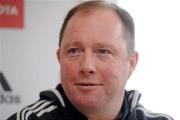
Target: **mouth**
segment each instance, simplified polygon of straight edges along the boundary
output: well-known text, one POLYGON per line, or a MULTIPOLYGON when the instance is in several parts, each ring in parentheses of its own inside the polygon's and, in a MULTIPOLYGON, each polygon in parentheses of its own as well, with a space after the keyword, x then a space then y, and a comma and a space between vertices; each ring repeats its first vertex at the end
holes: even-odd
POLYGON ((103 84, 97 83, 86 83, 82 82, 80 83, 75 83, 75 85, 78 89, 79 90, 86 93, 89 92, 95 91, 100 88, 102 88, 103 84))
POLYGON ((86 87, 97 86, 102 86, 102 84, 92 83, 75 83, 76 86, 82 86, 86 87))

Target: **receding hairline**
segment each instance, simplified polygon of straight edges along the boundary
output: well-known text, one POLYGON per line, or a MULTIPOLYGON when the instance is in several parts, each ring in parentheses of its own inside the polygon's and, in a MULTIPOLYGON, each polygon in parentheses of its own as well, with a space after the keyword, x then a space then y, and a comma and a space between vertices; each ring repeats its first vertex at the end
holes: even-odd
POLYGON ((101 0, 97 1, 98 0, 94 0, 92 1, 88 1, 84 3, 81 3, 74 12, 77 13, 75 12, 79 11, 83 9, 94 8, 107 8, 112 9, 112 4, 111 6, 110 2, 105 2, 101 0))

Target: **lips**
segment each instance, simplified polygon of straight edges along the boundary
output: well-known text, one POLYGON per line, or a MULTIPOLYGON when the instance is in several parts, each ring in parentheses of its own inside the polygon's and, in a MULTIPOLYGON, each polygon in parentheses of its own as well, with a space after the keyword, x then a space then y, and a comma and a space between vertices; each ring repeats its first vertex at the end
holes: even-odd
POLYGON ((75 83, 76 88, 80 91, 84 93, 88 93, 91 92, 89 93, 96 91, 98 91, 96 90, 102 88, 103 85, 98 83, 91 83, 87 82, 89 83, 83 82, 78 82, 80 83, 75 83))
POLYGON ((86 87, 91 86, 102 86, 102 84, 96 83, 75 83, 75 85, 80 86, 88 86, 86 87))

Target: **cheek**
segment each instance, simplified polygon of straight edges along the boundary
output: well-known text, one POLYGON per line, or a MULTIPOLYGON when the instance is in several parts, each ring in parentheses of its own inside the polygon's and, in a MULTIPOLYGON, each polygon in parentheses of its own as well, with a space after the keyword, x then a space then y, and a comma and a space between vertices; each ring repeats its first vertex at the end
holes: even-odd
POLYGON ((102 76, 106 79, 107 77, 107 81, 111 81, 115 79, 118 81, 119 80, 123 80, 123 78, 126 74, 124 73, 126 73, 126 69, 124 65, 123 64, 119 64, 116 63, 112 64, 106 64, 103 66, 99 66, 99 72, 101 73, 101 77, 102 76))
POLYGON ((72 64, 68 62, 69 63, 65 62, 62 64, 61 65, 61 78, 63 82, 63 80, 66 81, 70 81, 76 78, 78 73, 78 68, 76 64, 72 64))
POLYGON ((123 64, 119 64, 115 63, 113 64, 107 65, 102 68, 101 68, 100 72, 101 71, 100 73, 102 78, 102 82, 103 82, 109 93, 111 90, 120 89, 124 88, 127 78, 127 70, 125 65, 123 64))

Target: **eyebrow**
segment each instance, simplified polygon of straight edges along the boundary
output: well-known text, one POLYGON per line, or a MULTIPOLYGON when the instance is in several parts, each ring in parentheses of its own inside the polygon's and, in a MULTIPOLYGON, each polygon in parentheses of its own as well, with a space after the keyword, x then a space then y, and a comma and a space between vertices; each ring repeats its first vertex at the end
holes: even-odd
POLYGON ((98 42, 95 44, 96 45, 92 47, 97 48, 106 48, 112 50, 114 54, 118 54, 117 51, 118 53, 117 48, 117 46, 111 45, 113 44, 105 43, 98 42))
POLYGON ((99 48, 97 47, 102 48, 109 48, 114 49, 116 47, 108 43, 102 43, 98 42, 92 47, 99 48))
MULTIPOLYGON (((114 46, 108 43, 102 42, 94 42, 96 43, 92 43, 94 44, 90 47, 95 48, 108 48, 114 51, 116 51, 116 46, 114 46)), ((81 41, 75 41, 71 43, 68 43, 62 48, 66 49, 72 46, 73 48, 73 46, 78 47, 83 47, 83 44, 85 44, 81 41)))
POLYGON ((82 46, 82 42, 78 41, 74 41, 76 42, 68 43, 66 44, 64 48, 65 48, 65 49, 70 47, 71 46, 82 46))

